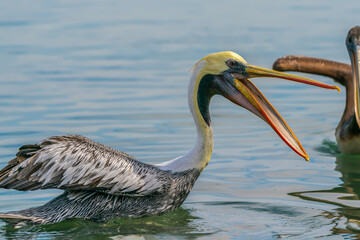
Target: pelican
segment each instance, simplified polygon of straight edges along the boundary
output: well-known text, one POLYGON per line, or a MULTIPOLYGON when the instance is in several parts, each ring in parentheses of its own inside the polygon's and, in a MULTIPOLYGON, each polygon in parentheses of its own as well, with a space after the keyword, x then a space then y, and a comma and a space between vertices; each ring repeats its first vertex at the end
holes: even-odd
POLYGON ((346 38, 346 45, 351 61, 351 65, 322 59, 302 56, 285 56, 276 60, 273 65, 273 69, 281 71, 295 71, 316 74, 326 76, 332 78, 346 88, 346 105, 341 119, 336 129, 335 135, 340 150, 346 154, 360 155, 360 104, 359 100, 360 74, 360 26, 356 26, 350 29, 346 38))
POLYGON ((209 111, 209 104, 212 97, 216 94, 221 95, 238 105, 250 111, 270 125, 289 147, 308 161, 309 158, 299 141, 283 119, 255 86, 248 79, 254 77, 273 77, 286 79, 331 89, 337 89, 336 85, 332 86, 306 78, 249 65, 243 58, 234 52, 227 51, 211 54, 199 61, 193 68, 188 91, 188 102, 197 129, 197 139, 195 145, 187 154, 166 162, 155 165, 140 162, 133 157, 127 154, 95 142, 85 137, 76 135, 54 136, 45 139, 36 144, 25 145, 20 148, 14 159, 9 162, 0 172, 0 187, 8 189, 14 189, 22 191, 53 188, 65 190, 62 194, 44 205, 23 210, 0 214, 0 218, 19 227, 28 224, 40 224, 57 222, 70 218, 79 218, 102 221, 120 216, 137 217, 156 215, 174 210, 180 206, 186 198, 200 174, 208 164, 213 150, 213 131, 209 111))

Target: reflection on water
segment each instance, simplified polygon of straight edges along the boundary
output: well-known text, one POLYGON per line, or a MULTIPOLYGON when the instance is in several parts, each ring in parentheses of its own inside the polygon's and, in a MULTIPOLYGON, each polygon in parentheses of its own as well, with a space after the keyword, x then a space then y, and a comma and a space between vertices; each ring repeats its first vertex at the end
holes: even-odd
POLYGON ((337 156, 341 154, 341 153, 338 147, 337 143, 329 139, 324 139, 321 145, 314 148, 314 149, 323 154, 327 156, 337 156))
MULTIPOLYGON (((360 195, 360 156, 354 156, 342 154, 337 154, 335 170, 341 173, 341 178, 342 182, 339 186, 329 189, 316 190, 299 192, 293 192, 288 194, 290 195, 299 197, 302 199, 339 206, 336 210, 336 214, 333 212, 326 212, 322 213, 335 221, 337 221, 342 218, 346 218, 346 223, 343 225, 336 225, 332 230, 334 234, 341 234, 348 233, 360 239, 360 233, 355 233, 360 231, 360 203, 359 199, 360 195)), ((329 149, 328 153, 333 153, 336 149, 334 144, 324 140, 324 148, 318 148, 322 150, 329 149)))
POLYGON ((10 239, 12 238, 25 239, 40 239, 41 237, 45 237, 53 239, 80 239, 85 236, 94 236, 90 239, 104 239, 107 237, 111 237, 114 239, 120 239, 127 235, 134 236, 141 234, 144 237, 154 237, 156 234, 169 232, 173 236, 180 238, 186 234, 187 238, 205 236, 210 236, 212 232, 206 232, 194 224, 193 221, 198 218, 191 215, 191 211, 183 208, 180 208, 171 213, 164 214, 160 216, 135 219, 124 218, 122 219, 115 219, 103 224, 96 223, 82 220, 69 220, 59 223, 36 226, 25 227, 18 230, 8 226, 3 226, 2 229, 6 233, 3 235, 10 239))

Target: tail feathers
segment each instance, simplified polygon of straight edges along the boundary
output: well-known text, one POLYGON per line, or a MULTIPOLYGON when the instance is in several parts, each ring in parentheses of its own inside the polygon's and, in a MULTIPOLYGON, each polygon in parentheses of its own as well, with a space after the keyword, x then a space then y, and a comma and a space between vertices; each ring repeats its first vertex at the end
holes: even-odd
MULTIPOLYGON (((0 182, 6 178, 12 169, 15 165, 11 164, 8 165, 4 167, 4 168, 0 170, 0 182)), ((17 159, 14 159, 11 161, 15 160, 17 159)), ((11 162, 10 160, 9 164, 11 162)))
POLYGON ((11 224, 16 226, 19 225, 23 226, 24 224, 26 225, 27 223, 32 224, 39 224, 43 223, 44 220, 42 218, 34 217, 29 217, 17 214, 5 213, 0 213, 0 219, 7 223, 11 224))
POLYGON ((39 150, 42 148, 38 145, 25 145, 21 147, 20 146, 18 153, 16 154, 16 158, 15 158, 8 162, 8 166, 7 164, 4 168, 0 170, 0 182, 1 182, 7 178, 11 170, 15 167, 20 163, 32 156, 36 154, 38 150, 39 150))

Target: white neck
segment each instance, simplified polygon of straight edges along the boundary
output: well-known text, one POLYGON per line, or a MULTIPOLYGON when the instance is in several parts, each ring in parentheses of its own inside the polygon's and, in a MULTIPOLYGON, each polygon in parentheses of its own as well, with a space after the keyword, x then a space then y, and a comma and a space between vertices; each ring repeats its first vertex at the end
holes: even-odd
POLYGON ((207 125, 202 116, 199 109, 197 100, 198 88, 202 76, 200 73, 202 69, 204 64, 200 61, 195 67, 192 74, 188 91, 188 101, 190 110, 194 119, 197 131, 197 139, 195 145, 187 154, 166 162, 157 165, 160 169, 165 170, 169 170, 173 172, 179 172, 188 170, 193 169, 198 169, 201 171, 205 168, 210 159, 212 153, 213 147, 213 132, 212 127, 207 125))

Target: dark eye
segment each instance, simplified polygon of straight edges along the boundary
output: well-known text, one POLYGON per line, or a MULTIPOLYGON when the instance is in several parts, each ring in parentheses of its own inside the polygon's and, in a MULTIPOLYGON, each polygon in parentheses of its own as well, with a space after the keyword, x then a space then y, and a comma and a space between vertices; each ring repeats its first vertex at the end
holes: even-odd
POLYGON ((238 62, 232 59, 231 59, 227 61, 227 65, 231 68, 234 68, 238 66, 238 62))

